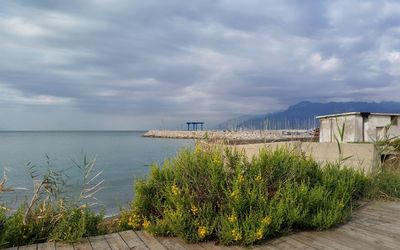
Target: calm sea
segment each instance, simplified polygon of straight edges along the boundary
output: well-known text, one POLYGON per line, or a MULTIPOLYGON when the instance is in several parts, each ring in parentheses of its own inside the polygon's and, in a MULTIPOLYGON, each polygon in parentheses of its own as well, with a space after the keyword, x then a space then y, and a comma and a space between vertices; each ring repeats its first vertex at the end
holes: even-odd
POLYGON ((0 180, 5 167, 8 178, 7 186, 18 189, 11 193, 0 193, 0 202, 6 202, 15 208, 20 202, 31 198, 33 187, 33 182, 28 170, 27 164, 35 165, 38 174, 42 174, 49 166, 53 169, 65 171, 67 182, 63 189, 72 196, 79 190, 82 177, 81 171, 73 162, 82 163, 85 155, 90 159, 96 158, 96 171, 103 171, 101 179, 105 179, 101 189, 96 196, 99 201, 96 209, 105 208, 108 215, 118 212, 120 207, 126 207, 133 197, 133 183, 135 178, 145 176, 153 162, 161 163, 166 159, 172 157, 183 147, 192 147, 195 142, 187 140, 146 138, 142 137, 143 131, 71 131, 61 132, 57 131, 35 132, 19 132, 0 132, 0 180))

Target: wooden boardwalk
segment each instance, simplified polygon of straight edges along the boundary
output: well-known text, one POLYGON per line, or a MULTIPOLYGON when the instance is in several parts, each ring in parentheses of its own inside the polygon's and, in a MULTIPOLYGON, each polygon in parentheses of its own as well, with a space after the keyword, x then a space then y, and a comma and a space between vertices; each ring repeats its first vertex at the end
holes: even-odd
POLYGON ((247 248, 237 247, 238 246, 228 247, 219 246, 213 243, 189 244, 184 243, 181 239, 177 238, 154 237, 143 231, 126 231, 102 236, 90 237, 78 244, 70 245, 50 242, 46 243, 19 247, 10 249, 46 250, 44 249, 86 250, 93 249, 97 250, 116 249, 136 249, 141 250, 145 249, 156 250, 184 250, 188 249, 201 250, 208 249, 212 250, 231 249, 283 250, 288 249, 339 249, 343 250, 358 249, 400 249, 400 202, 372 202, 355 211, 350 222, 334 229, 316 232, 315 231, 301 232, 268 241, 263 244, 247 248))

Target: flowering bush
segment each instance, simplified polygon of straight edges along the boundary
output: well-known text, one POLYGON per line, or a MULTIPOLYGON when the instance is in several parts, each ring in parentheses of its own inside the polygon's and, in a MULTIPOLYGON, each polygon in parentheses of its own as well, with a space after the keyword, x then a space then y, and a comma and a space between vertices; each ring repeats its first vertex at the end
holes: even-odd
POLYGON ((306 229, 325 229, 342 222, 350 217, 352 201, 363 194, 366 178, 360 173, 335 165, 327 165, 322 168, 311 159, 284 149, 273 151, 262 150, 259 156, 249 161, 242 152, 216 147, 203 147, 197 146, 195 150, 184 150, 175 158, 165 162, 162 168, 154 165, 148 178, 136 182, 136 197, 132 204, 132 211, 125 211, 126 215, 120 218, 123 225, 136 229, 143 228, 156 235, 179 236, 190 242, 216 240, 225 245, 236 244, 247 245, 274 237, 293 230, 306 229))

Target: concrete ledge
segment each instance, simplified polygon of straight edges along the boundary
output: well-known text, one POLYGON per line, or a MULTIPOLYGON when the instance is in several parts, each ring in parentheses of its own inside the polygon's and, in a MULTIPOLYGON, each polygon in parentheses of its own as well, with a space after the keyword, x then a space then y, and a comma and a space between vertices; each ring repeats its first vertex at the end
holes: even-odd
MULTIPOLYGON (((234 146, 239 149, 244 149, 248 157, 252 157, 259 154, 259 151, 263 148, 267 148, 273 150, 284 147, 290 150, 294 150, 299 153, 302 153, 313 158, 318 162, 325 163, 338 161, 339 157, 339 152, 338 145, 334 143, 302 142, 298 141, 293 141, 289 142, 282 142, 264 143, 241 145, 234 146)), ((351 157, 343 162, 344 165, 359 170, 364 171, 366 174, 374 172, 380 158, 378 156, 378 152, 374 144, 357 144, 343 143, 341 145, 344 158, 351 157)))

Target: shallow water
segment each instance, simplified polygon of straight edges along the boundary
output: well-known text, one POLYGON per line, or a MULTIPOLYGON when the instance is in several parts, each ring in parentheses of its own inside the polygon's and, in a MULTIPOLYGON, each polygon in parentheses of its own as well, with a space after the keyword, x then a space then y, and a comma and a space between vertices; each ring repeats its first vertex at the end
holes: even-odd
POLYGON ((108 215, 116 213, 121 206, 126 206, 133 197, 133 182, 135 178, 145 176, 153 162, 162 163, 166 158, 173 157, 182 147, 191 147, 195 142, 188 140, 147 138, 142 137, 143 131, 104 131, 32 132, 0 132, 0 170, 6 169, 8 179, 7 186, 18 189, 10 193, 0 193, 0 202, 6 202, 15 207, 22 201, 30 198, 33 188, 33 182, 27 167, 28 162, 34 165, 39 174, 43 174, 48 166, 46 154, 49 158, 49 162, 52 169, 65 170, 67 183, 63 188, 70 197, 77 194, 82 182, 82 174, 80 169, 73 162, 82 163, 85 154, 89 159, 96 159, 96 171, 103 171, 101 177, 104 181, 102 188, 96 195, 99 205, 95 205, 95 209, 105 208, 108 215))

